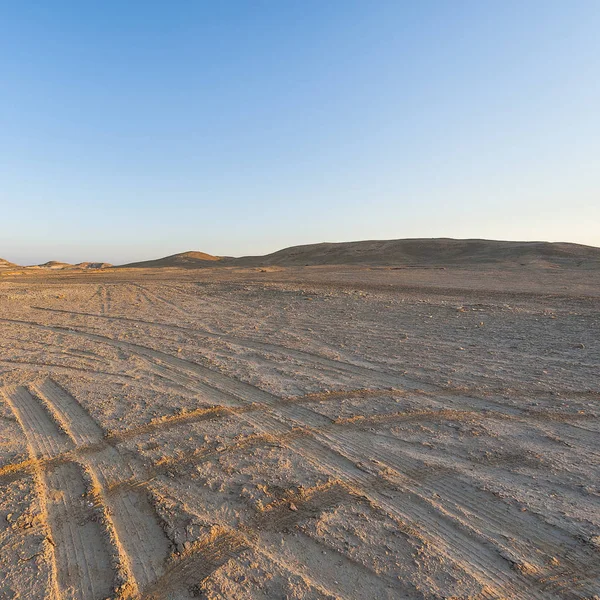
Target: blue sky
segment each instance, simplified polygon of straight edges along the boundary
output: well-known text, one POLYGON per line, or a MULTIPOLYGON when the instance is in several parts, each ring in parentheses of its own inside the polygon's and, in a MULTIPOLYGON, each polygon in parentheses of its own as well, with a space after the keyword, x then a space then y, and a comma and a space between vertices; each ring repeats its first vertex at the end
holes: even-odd
POLYGON ((194 249, 225 255, 261 254, 298 243, 408 237, 473 237, 572 241, 600 246, 600 5, 599 1, 335 1, 118 1, 88 1, 0 2, 0 257, 19 262, 105 260, 116 263, 194 249))

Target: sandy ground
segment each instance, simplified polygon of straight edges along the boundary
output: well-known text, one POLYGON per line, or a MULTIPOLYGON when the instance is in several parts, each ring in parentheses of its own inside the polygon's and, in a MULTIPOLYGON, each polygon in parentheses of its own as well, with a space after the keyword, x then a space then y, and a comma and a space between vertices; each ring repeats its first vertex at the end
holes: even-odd
POLYGON ((555 269, 408 269, 328 268, 167 270, 3 276, 0 286, 0 598, 102 599, 107 598, 324 598, 586 599, 600 598, 600 278, 598 272, 555 269))

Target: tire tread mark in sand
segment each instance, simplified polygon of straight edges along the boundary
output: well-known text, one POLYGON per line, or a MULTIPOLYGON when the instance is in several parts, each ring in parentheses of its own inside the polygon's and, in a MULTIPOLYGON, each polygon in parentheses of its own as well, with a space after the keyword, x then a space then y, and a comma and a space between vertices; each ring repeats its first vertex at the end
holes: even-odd
POLYGON ((136 283, 130 283, 130 285, 134 286, 142 291, 147 297, 150 303, 152 304, 152 297, 165 304, 179 313, 187 317, 188 313, 182 309, 178 305, 147 289, 146 287, 136 283))
MULTIPOLYGON (((465 555, 457 564, 469 573, 483 585, 492 585, 496 590, 509 589, 527 589, 532 598, 541 597, 531 586, 532 582, 510 570, 509 563, 489 543, 439 510, 433 519, 428 515, 436 507, 413 494, 409 503, 405 498, 390 498, 374 489, 381 481, 357 467, 353 461, 337 451, 327 447, 327 440, 315 438, 312 445, 310 439, 297 440, 290 445, 312 462, 331 470, 343 480, 349 479, 359 485, 370 500, 405 522, 420 523, 423 518, 427 522, 434 522, 444 530, 444 537, 434 534, 436 528, 419 528, 424 538, 436 545, 438 551, 443 551, 447 559, 455 562, 455 549, 447 541, 457 544, 465 555), (306 456, 307 446, 313 446, 306 456), (326 458, 333 459, 328 466, 326 458)), ((315 426, 331 420, 304 407, 290 405, 286 410, 276 409, 278 398, 249 384, 233 379, 195 363, 135 344, 114 340, 115 344, 137 351, 153 359, 189 373, 203 380, 204 385, 236 398, 238 405, 250 402, 259 402, 273 408, 275 413, 296 422, 302 426, 315 426)), ((263 416, 259 419, 249 413, 240 417, 267 433, 282 433, 282 423, 275 418, 268 427, 268 419, 263 416)), ((105 340, 104 336, 77 332, 94 339, 105 340)))
POLYGON ((104 316, 109 316, 111 310, 112 298, 112 294, 109 285, 102 285, 101 302, 101 311, 104 316))
POLYGON ((239 557, 242 552, 252 547, 246 538, 233 530, 217 527, 213 534, 201 540, 191 547, 186 555, 173 563, 163 577, 150 589, 144 597, 145 600, 157 600, 172 597, 173 593, 188 591, 192 588, 199 587, 204 580, 231 559, 239 557))
MULTIPOLYGON (((370 486, 362 473, 355 481, 369 499, 379 506, 385 506, 389 513, 410 524, 415 530, 421 530, 421 537, 446 549, 448 558, 460 553, 464 557, 460 563, 484 585, 489 585, 489 579, 493 580, 498 589, 527 590, 528 597, 546 598, 547 594, 532 588, 535 579, 525 577, 519 572, 508 571, 505 567, 507 562, 513 570, 516 563, 510 557, 510 553, 501 541, 491 539, 472 526, 470 522, 447 510, 444 506, 428 497, 421 494, 418 487, 396 482, 390 490, 396 488, 392 496, 377 484, 377 476, 369 474, 366 476, 374 479, 370 486), (402 502, 393 502, 393 495, 402 494, 402 502), (437 532, 437 536, 432 537, 431 532, 437 532)), ((327 430, 315 431, 313 437, 323 447, 328 448, 339 455, 341 459, 348 460, 354 465, 360 465, 362 461, 373 456, 373 448, 369 445, 361 444, 354 433, 351 437, 347 430, 336 427, 327 430)), ((303 453, 302 445, 311 446, 312 440, 305 438, 294 441, 290 445, 301 444, 297 449, 299 453, 303 453)), ((380 464, 388 466, 389 461, 386 453, 377 453, 380 464)), ((351 475, 348 464, 338 475, 344 480, 351 475)), ((325 453, 321 453, 324 465, 327 461, 325 453)), ((319 451, 314 447, 313 457, 317 457, 319 451)), ((336 469, 337 465, 331 463, 330 468, 336 469)))
POLYGON ((111 594, 115 583, 108 543, 109 537, 101 524, 97 509, 87 498, 85 481, 83 477, 81 467, 75 463, 65 463, 47 471, 44 478, 48 489, 47 507, 54 540, 58 583, 63 592, 63 598, 84 599, 102 599, 111 594))
MULTIPOLYGON (((482 524, 482 520, 477 518, 478 512, 477 507, 470 506, 470 507, 465 506, 457 514, 454 507, 452 504, 445 510, 449 510, 454 513, 455 518, 462 519, 464 518, 464 510, 468 510, 470 513, 470 522, 474 522, 479 521, 480 525, 478 528, 483 532, 490 530, 496 534, 502 536, 503 531, 500 523, 496 523, 494 527, 490 527, 494 520, 488 515, 489 519, 486 519, 482 524)), ((416 468, 408 468, 411 464, 407 464, 406 458, 401 464, 395 464, 390 461, 390 455, 386 454, 387 460, 388 463, 399 472, 410 477, 410 472, 416 468)), ((532 536, 531 530, 527 537, 531 540, 536 540, 537 546, 542 547, 554 538, 556 536, 549 536, 548 539, 536 539, 538 536, 532 536)), ((584 557, 578 549, 571 544, 570 554, 579 556, 581 565, 589 561, 589 557, 584 557)), ((433 413, 429 413, 429 417, 440 417, 445 416, 449 418, 453 416, 446 411, 433 411, 433 413)), ((427 416, 422 414, 418 413, 417 414, 399 415, 388 415, 391 417, 398 417, 402 419, 407 417, 411 418, 427 416)), ((438 490, 434 483, 434 487, 432 491, 442 491, 441 499, 437 502, 443 503, 446 498, 446 494, 441 490, 438 490)), ((564 534, 555 540, 560 548, 565 542, 564 534)), ((524 548, 521 552, 521 556, 526 556, 531 549, 525 545, 524 548)), ((464 502, 463 500, 462 504, 460 498, 455 498, 454 501, 455 505, 459 507, 463 506, 464 502)), ((561 562, 564 564, 574 564, 571 562, 561 557, 561 562)), ((375 421, 379 420, 385 415, 377 415, 372 418, 375 421)), ((192 457, 192 463, 201 460, 201 457, 192 457)), ((518 517, 522 514, 516 510, 516 520, 519 521, 518 517)), ((479 512, 485 504, 485 503, 482 502, 479 506, 479 512)), ((508 506, 503 503, 502 506, 508 510, 508 506)), ((215 417, 220 414, 218 412, 211 416, 215 417)), ((509 552, 507 556, 511 557, 514 554, 509 552)), ((209 414, 205 415, 209 419, 211 415, 209 410, 209 414)), ((518 561, 514 563, 518 567, 520 563, 518 561)), ((339 427, 334 428, 339 432, 341 431, 339 427)), ((555 581, 553 588, 556 589, 557 585, 555 581)), ((494 500, 494 497, 489 497, 488 500, 494 500)), ((422 491, 417 490, 417 493, 422 493, 422 491)), ((372 419, 365 419, 368 421, 372 419)), ((189 415, 192 417, 195 415, 189 415)))
POLYGON ((262 510, 251 520, 249 525, 252 529, 282 531, 289 529, 304 519, 316 516, 329 509, 359 498, 353 494, 348 489, 335 481, 315 488, 298 493, 290 494, 266 507, 262 510))
POLYGON ((96 446, 96 451, 83 454, 82 459, 90 469, 95 484, 99 489, 99 495, 107 506, 107 513, 113 528, 118 545, 118 550, 122 561, 139 590, 143 590, 162 574, 169 551, 168 541, 151 506, 146 491, 141 488, 134 488, 118 485, 135 477, 135 465, 121 456, 114 447, 105 444, 103 431, 82 406, 68 392, 48 378, 35 388, 44 401, 55 414, 75 443, 80 445, 96 446), (114 493, 107 492, 110 486, 116 487, 114 493))
MULTIPOLYGON (((311 581, 315 581, 329 593, 340 594, 340 584, 337 580, 338 576, 327 576, 327 566, 321 571, 320 564, 329 560, 329 571, 338 572, 341 567, 346 571, 346 575, 352 574, 359 577, 361 581, 362 597, 389 597, 390 591, 402 598, 423 598, 423 593, 413 584, 377 571, 352 557, 348 554, 323 543, 323 540, 314 539, 301 530, 293 535, 292 539, 301 546, 309 545, 314 547, 313 555, 318 556, 319 567, 313 563, 312 568, 305 568, 304 573, 311 581), (322 555, 323 547, 327 548, 327 558, 322 555)), ((298 493, 292 493, 268 506, 256 515, 248 524, 252 529, 248 535, 252 539, 260 536, 260 531, 269 531, 286 534, 302 522, 309 518, 317 519, 325 512, 344 504, 366 503, 365 498, 357 495, 338 481, 332 481, 298 493)), ((349 598, 359 593, 356 589, 346 589, 349 598)))
POLYGON ((127 556, 128 564, 138 589, 142 591, 150 585, 163 574, 165 565, 169 552, 169 544, 150 502, 144 488, 137 489, 120 487, 113 492, 107 495, 107 503, 110 507, 111 519, 117 533, 120 545, 127 556))
MULTIPOLYGON (((42 500, 53 540, 54 556, 54 568, 58 595, 64 599, 83 600, 99 600, 107 597, 112 593, 114 580, 106 534, 99 522, 93 503, 89 503, 85 496, 87 488, 81 467, 77 463, 66 462, 43 470, 39 466, 40 490, 44 492, 42 500)), ((6 397, 26 436, 30 453, 39 465, 39 459, 54 457, 59 451, 70 446, 69 438, 61 431, 41 404, 23 387, 18 387, 6 393, 6 397)))
MULTIPOLYGON (((288 445, 313 462, 344 481, 350 480, 375 504, 384 509, 404 522, 410 522, 416 530, 420 530, 423 538, 428 540, 444 553, 447 559, 456 562, 456 548, 465 555, 456 563, 484 586, 493 586, 498 592, 503 589, 524 590, 533 598, 543 598, 532 586, 534 582, 511 570, 510 564, 494 546, 471 529, 416 494, 383 493, 376 491, 382 481, 356 466, 356 451, 350 442, 347 448, 331 448, 329 440, 317 434, 311 438, 302 438, 293 441, 288 445), (348 449, 355 456, 354 460, 346 455, 348 449), (423 527, 421 523, 429 523, 431 527, 423 527), (444 535, 435 535, 440 530, 444 535), (432 512, 436 513, 434 517, 429 516, 432 512)), ((236 397, 241 402, 256 401, 273 408, 273 413, 287 418, 301 426, 316 427, 331 420, 304 407, 295 405, 279 406, 275 397, 246 383, 232 379, 203 367, 175 357, 170 357, 164 360, 175 367, 193 372, 196 376, 204 379, 204 384, 236 397)), ((239 417, 270 434, 282 433, 282 423, 276 419, 272 421, 263 414, 260 419, 250 413, 243 414, 239 417)), ((151 351, 149 355, 162 358, 162 353, 151 351)))
MULTIPOLYGON (((355 463, 314 437, 307 436, 299 439, 294 439, 286 444, 318 467, 344 481, 348 481, 374 503, 403 521, 414 521, 401 510, 396 502, 391 502, 387 496, 375 490, 381 486, 381 481, 357 467, 355 463)), ((453 537, 462 541, 463 550, 469 551, 467 556, 472 562, 462 560, 457 563, 485 586, 490 584, 490 577, 494 579, 494 587, 498 590, 510 587, 509 582, 517 578, 513 572, 503 568, 505 561, 486 545, 483 540, 474 539, 463 531, 459 530, 453 537)), ((191 372, 198 377, 204 376, 204 386, 214 387, 214 378, 219 378, 224 385, 212 388, 219 392, 231 395, 241 403, 252 401, 267 404, 271 409, 276 409, 275 397, 248 384, 230 379, 222 375, 175 357, 169 357, 165 362, 191 372), (210 383, 206 382, 206 371, 212 375, 210 383)), ((253 425, 260 431, 276 436, 292 431, 291 427, 268 415, 255 416, 250 413, 242 413, 238 416, 253 425)), ((308 426, 304 418, 309 417, 311 421, 310 426, 319 426, 325 422, 332 423, 329 419, 302 407, 290 406, 287 411, 272 411, 279 414, 286 412, 286 416, 302 426, 308 426)), ((437 545, 439 549, 445 549, 444 553, 447 559, 456 562, 453 558, 453 549, 439 539, 429 531, 424 530, 422 537, 437 545)), ((405 502, 399 501, 400 506, 405 502)))
MULTIPOLYGON (((239 407, 209 406, 171 416, 161 417, 147 423, 121 431, 108 433, 105 438, 107 443, 111 445, 117 444, 125 440, 135 439, 153 432, 162 432, 186 424, 231 417, 248 412, 264 412, 265 406, 258 404, 239 407)), ((446 416, 447 411, 437 410, 439 411, 419 411, 404 413, 377 414, 371 417, 362 417, 358 419, 349 419, 336 422, 335 425, 358 429, 396 422, 435 418, 440 413, 439 417, 446 416)), ((0 468, 0 478, 12 477, 18 478, 20 473, 27 473, 31 466, 31 461, 26 460, 19 463, 10 464, 0 468)), ((68 453, 77 455, 97 452, 99 448, 97 442, 92 444, 79 446, 68 453)), ((292 400, 282 399, 282 404, 291 402, 292 400)), ((54 460, 60 460, 63 454, 59 454, 54 460)), ((293 399, 294 403, 305 401, 293 399)), ((193 463, 195 459, 192 455, 190 459, 193 463)))
POLYGON ((7 390, 6 394, 17 419, 20 423, 27 439, 31 454, 37 459, 50 459, 61 454, 72 447, 71 441, 52 419, 50 415, 45 409, 30 393, 24 386, 18 386, 11 391, 7 390))
MULTIPOLYGON (((417 493, 422 493, 422 489, 430 489, 430 495, 438 493, 440 503, 448 497, 454 504, 451 510, 456 512, 456 518, 464 518, 465 512, 469 513, 471 520, 479 522, 481 531, 491 530, 501 535, 509 531, 514 538, 518 539, 518 532, 528 531, 527 538, 541 548, 555 545, 562 546, 570 541, 570 554, 578 556, 583 565, 590 557, 584 552, 577 552, 572 535, 540 520, 527 524, 534 517, 529 514, 525 515, 518 509, 488 493, 478 492, 470 478, 468 483, 463 481, 463 486, 469 486, 471 493, 483 495, 478 503, 470 502, 463 492, 458 494, 441 483, 447 478, 452 482, 458 475, 455 469, 449 469, 441 464, 425 463, 425 457, 416 458, 396 447, 391 453, 387 451, 383 454, 371 451, 371 457, 378 459, 376 462, 396 471, 404 483, 412 485, 417 493), (499 506, 498 511, 503 514, 509 511, 512 522, 500 519, 494 511, 485 509, 491 504, 499 506), (427 486, 423 481, 423 473, 435 473, 435 479, 427 486), (516 528, 511 526, 513 522, 521 524, 516 528), (545 537, 538 534, 544 530, 545 537), (396 457, 397 452, 401 454, 401 458, 396 457), (437 483, 441 474, 442 480, 437 483)), ((462 419, 465 415, 474 416, 472 412, 465 413, 441 409, 436 411, 416 411, 412 413, 394 413, 387 415, 376 415, 358 420, 343 421, 341 425, 333 423, 325 427, 299 431, 296 436, 320 433, 324 435, 331 431, 338 438, 344 435, 349 435, 349 430, 354 430, 352 437, 364 435, 361 429, 368 425, 376 425, 382 422, 428 419, 435 418, 462 419)), ((293 434, 284 434, 278 437, 254 436, 229 446, 226 451, 234 451, 241 445, 286 442, 293 434)), ((205 454, 190 456, 188 461, 179 464, 203 462, 218 454, 210 451, 205 454)), ((222 414, 238 414, 251 411, 227 411, 222 414)), ((176 469, 178 465, 168 461, 165 466, 176 469)), ((523 550, 524 557, 531 551, 531 547, 523 550)), ((369 455, 369 449, 364 447, 362 454, 369 455)), ((212 418, 218 418, 222 413, 216 411, 212 418)), ((469 467, 465 462, 464 469, 469 467)))
MULTIPOLYGON (((141 320, 118 316, 110 316, 106 314, 97 314, 33 306, 32 309, 69 314, 76 314, 99 318, 129 322, 136 322, 151 326, 192 332, 201 337, 206 337, 210 339, 220 339, 240 346, 257 350, 264 350, 289 356, 311 362, 321 367, 325 367, 337 372, 371 378, 376 377, 387 385, 401 385, 409 389, 435 388, 436 386, 420 382, 399 374, 390 373, 380 370, 379 366, 363 366, 328 358, 323 356, 277 344, 262 342, 225 334, 214 333, 203 330, 199 330, 172 324, 141 320)), ((173 303, 145 290, 160 300, 182 314, 189 316, 188 313, 173 303)))
MULTIPOLYGON (((251 412, 262 412, 266 408, 261 405, 250 405, 245 407, 236 408, 219 406, 208 406, 172 416, 162 417, 144 424, 121 431, 107 434, 105 440, 108 445, 118 444, 123 441, 137 438, 153 432, 163 432, 181 425, 236 416, 240 413, 251 412)), ((4 479, 9 478, 13 479, 28 473, 32 465, 31 460, 26 460, 19 463, 12 463, 0 468, 0 478, 4 479)), ((104 446, 104 442, 79 446, 67 452, 67 455, 81 455, 99 451, 104 446)), ((349 422, 347 426, 352 427, 378 424, 369 420, 362 420, 358 422, 349 422)), ((59 461, 65 458, 65 453, 60 453, 52 460, 59 461)), ((404 420, 408 417, 394 415, 389 415, 396 420, 404 420)), ((190 457, 191 463, 196 459, 195 455, 190 457)), ((44 464, 52 461, 44 460, 44 464)))
POLYGON ((79 403, 70 394, 51 379, 46 379, 41 383, 33 388, 38 395, 46 402, 66 429, 77 446, 97 443, 103 440, 104 435, 102 430, 79 403))
MULTIPOLYGON (((366 502, 364 498, 358 496, 338 481, 329 482, 299 491, 290 490, 250 518, 235 531, 247 540, 248 547, 289 572, 303 578, 327 597, 391 598, 422 599, 424 595, 411 583, 383 574, 328 545, 305 534, 301 529, 296 531, 296 527, 309 518, 317 518, 325 512, 342 504, 366 502), (295 548, 294 556, 304 556, 308 546, 308 555, 315 557, 303 566, 282 558, 272 544, 272 534, 286 536, 287 543, 292 543, 295 548), (341 573, 349 578, 345 585, 337 581, 341 573), (296 505, 292 509, 290 503, 296 505)), ((159 483, 161 494, 169 496, 173 491, 163 483, 159 483)), ((191 500, 195 492, 190 489, 177 496, 182 502, 189 495, 191 500)), ((175 580, 172 589, 162 588, 163 597, 170 597, 177 585, 175 580)), ((224 535, 231 531, 224 522, 217 527, 224 526, 224 535)), ((192 555, 186 560, 193 561, 199 558, 192 555)), ((235 558, 233 551, 231 558, 235 558)))
MULTIPOLYGON (((543 598, 534 586, 535 582, 510 570, 509 563, 489 543, 455 521, 437 507, 413 495, 408 497, 392 489, 383 494, 376 489, 382 480, 364 472, 349 458, 328 447, 326 439, 301 439, 301 445, 296 441, 291 445, 308 460, 344 480, 358 484, 364 494, 376 505, 403 521, 417 523, 431 512, 437 513, 434 519, 443 530, 443 535, 435 535, 436 529, 418 527, 424 539, 429 540, 443 556, 467 572, 489 590, 491 586, 495 591, 491 594, 500 594, 504 589, 518 593, 526 592, 531 598, 543 598), (459 544, 464 555, 457 560, 455 550, 443 537, 450 535, 453 544, 459 544)), ((77 330, 68 330, 35 324, 44 329, 81 336, 126 348, 135 353, 139 353, 203 380, 204 386, 232 397, 238 406, 254 402, 261 402, 273 408, 274 397, 259 389, 192 362, 139 345, 77 330)), ((290 419, 301 426, 309 426, 327 418, 295 406, 294 410, 273 410, 279 418, 290 419), (308 424, 304 419, 310 416, 308 424)), ((282 433, 287 429, 280 420, 261 418, 254 417, 250 413, 240 416, 262 431, 273 434, 282 433)), ((356 448, 350 446, 351 453, 355 454, 356 448)), ((423 522, 430 523, 433 519, 425 518, 423 522)))
MULTIPOLYGON (((464 493, 456 493, 456 485, 451 489, 435 480, 427 487, 410 480, 425 469, 431 471, 432 466, 406 456, 400 461, 394 458, 394 453, 383 455, 371 452, 378 462, 396 470, 412 493, 428 502, 423 493, 428 490, 430 497, 437 493, 437 504, 443 505, 443 510, 453 519, 463 522, 467 514, 470 524, 477 524, 477 533, 501 549, 501 555, 506 558, 514 569, 522 569, 533 557, 533 553, 541 557, 545 547, 548 561, 567 543, 569 549, 559 553, 561 564, 571 566, 571 573, 581 571, 581 565, 593 565, 594 559, 567 534, 557 530, 536 519, 529 523, 532 517, 488 494, 475 490, 471 484, 471 492, 481 496, 479 503, 470 502, 464 493), (518 542, 520 533, 527 532, 526 537, 533 546, 518 542), (516 545, 514 550, 504 544, 508 536, 516 545), (513 528, 507 520, 506 510, 517 526, 513 528), (499 505, 498 512, 486 507, 499 505), (499 514, 504 515, 504 519, 498 519, 499 514)), ((345 423, 352 429, 371 423, 375 424, 381 421, 432 418, 462 419, 466 416, 475 416, 473 412, 439 410, 400 414, 379 415, 345 423)), ((234 451, 243 446, 274 442, 267 436, 246 439, 242 446, 235 444, 229 450, 234 451)), ((219 453, 208 451, 204 455, 190 457, 189 462, 196 464, 214 458, 219 453)), ((332 430, 339 437, 347 433, 346 428, 335 424, 318 431, 332 430)), ((559 589, 559 583, 554 575, 554 568, 552 591, 559 589)), ((435 472, 446 473, 449 469, 433 465, 435 472)), ((178 464, 167 463, 164 468, 177 470, 178 464)), ((363 447, 359 456, 369 456, 369 449, 363 447)), ((278 442, 285 443, 292 435, 283 435, 278 442)), ((540 571, 546 571, 546 565, 537 561, 540 571)), ((595 584, 582 582, 582 586, 590 589, 595 584)), ((445 477, 451 484, 455 478, 455 473, 452 478, 445 477)), ((546 580, 549 575, 542 575, 546 580)), ((588 580, 591 572, 587 572, 588 580)))
POLYGON ((73 371, 83 372, 87 374, 92 374, 100 376, 104 378, 109 377, 116 381, 123 381, 128 383, 135 378, 132 375, 112 373, 107 371, 96 370, 89 368, 77 367, 63 364, 53 363, 45 361, 42 362, 19 360, 0 358, 0 364, 23 365, 25 368, 30 367, 40 367, 60 373, 61 372, 69 373, 73 371))
POLYGON ((239 530, 234 530, 217 525, 211 533, 187 550, 183 556, 172 564, 162 579, 158 581, 148 593, 145 600, 156 600, 170 597, 174 593, 183 592, 191 588, 200 591, 202 583, 229 560, 238 558, 245 550, 253 549, 260 553, 262 549, 257 545, 259 536, 256 531, 258 528, 282 533, 308 517, 313 517, 328 509, 348 501, 352 496, 348 490, 339 484, 328 484, 318 489, 314 489, 301 494, 293 494, 260 512, 239 530), (293 501, 295 505, 294 510, 290 510, 289 505, 293 501))
MULTIPOLYGON (((427 467, 423 462, 413 459, 398 449, 392 451, 375 448, 361 432, 353 432, 351 437, 347 429, 336 427, 319 433, 329 446, 356 459, 368 456, 376 459, 380 465, 394 470, 401 478, 398 484, 406 496, 412 499, 412 504, 426 507, 436 504, 436 511, 424 511, 419 519, 420 524, 430 521, 430 530, 445 531, 445 523, 440 521, 441 514, 445 521, 458 523, 463 528, 497 548, 515 571, 529 574, 540 583, 557 569, 547 566, 552 564, 552 557, 559 556, 562 567, 569 564, 572 574, 578 572, 589 581, 581 583, 591 589, 598 584, 598 571, 594 555, 569 535, 541 521, 523 513, 509 504, 502 502, 492 495, 477 490, 470 484, 470 494, 465 494, 456 483, 456 474, 448 475, 449 469, 445 469, 446 476, 432 479, 426 483, 414 481, 409 474, 427 467), (470 495, 478 497, 479 502, 469 500, 470 495), (513 545, 507 544, 506 540, 513 540, 513 545)), ((451 540, 453 548, 461 548, 460 541, 453 541, 453 530, 446 530, 446 540, 451 540)), ((559 592, 559 583, 555 578, 552 592, 559 592)))

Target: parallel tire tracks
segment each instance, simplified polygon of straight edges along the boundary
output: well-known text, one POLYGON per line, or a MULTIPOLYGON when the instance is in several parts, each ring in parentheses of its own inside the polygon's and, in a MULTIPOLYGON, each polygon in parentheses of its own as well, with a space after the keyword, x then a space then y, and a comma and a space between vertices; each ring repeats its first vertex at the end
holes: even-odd
MULTIPOLYGON (((45 508, 54 551, 54 574, 57 594, 60 598, 78 600, 100 600, 108 597, 113 592, 114 578, 107 539, 93 504, 87 496, 87 487, 81 467, 75 463, 67 462, 38 472, 38 485, 44 496, 41 501, 45 508)), ((27 438, 30 453, 34 459, 52 458, 71 444, 70 440, 28 390, 23 387, 18 387, 5 395, 27 438)))
POLYGON ((49 524, 54 540, 56 572, 61 598, 95 599, 108 598, 117 583, 126 584, 131 589, 140 592, 162 575, 169 552, 169 542, 143 488, 118 485, 134 478, 139 467, 126 460, 112 447, 105 444, 103 431, 73 397, 50 379, 29 389, 20 386, 6 396, 27 437, 31 455, 38 461, 47 460, 42 477, 49 524), (77 446, 95 447, 97 451, 81 453, 81 466, 71 460, 53 464, 52 459, 77 446), (116 554, 127 581, 118 582, 111 564, 111 557, 116 554), (103 505, 99 510, 93 498, 98 498, 103 505), (101 514, 108 522, 103 527, 101 514), (111 541, 117 548, 108 548, 111 541))
MULTIPOLYGON (((332 427, 332 420, 301 405, 282 403, 281 399, 253 386, 197 364, 141 345, 79 330, 73 330, 30 323, 30 325, 63 334, 71 334, 124 349, 147 359, 161 375, 177 384, 198 392, 218 404, 235 410, 238 418, 251 424, 258 432, 280 439, 286 439, 285 444, 323 471, 343 482, 378 508, 397 519, 409 532, 430 545, 443 561, 451 564, 480 585, 480 598, 524 597, 542 600, 546 598, 564 598, 568 590, 562 573, 534 557, 531 571, 525 561, 515 560, 510 553, 512 549, 500 540, 506 532, 499 523, 499 515, 492 510, 481 512, 477 506, 465 504, 462 493, 440 485, 439 491, 449 494, 448 502, 438 502, 425 495, 426 490, 402 474, 415 467, 406 457, 391 455, 376 447, 364 436, 349 435, 343 428, 332 427), (396 474, 393 482, 381 477, 361 464, 370 457, 396 474), (271 413, 256 414, 246 409, 257 404, 265 406, 271 413), (457 510, 473 512, 474 519, 457 510), (302 429, 303 435, 294 435, 296 428, 302 429)), ((101 442, 83 427, 81 414, 54 390, 46 391, 45 399, 53 406, 59 420, 73 439, 88 436, 88 443, 101 442)), ((322 366, 369 376, 377 374, 380 381, 405 387, 408 380, 361 367, 345 365, 323 358, 322 366)), ((235 543, 225 535, 216 539, 214 552, 229 556, 227 549, 235 543)), ((91 461, 90 468, 99 473, 100 487, 105 486, 110 478, 102 479, 103 469, 100 462, 91 461)), ((163 581, 159 571, 150 576, 136 575, 146 586, 152 578, 163 581)), ((40 454, 41 442, 33 437, 30 443, 34 453, 40 454)), ((585 590, 594 590, 592 579, 598 579, 592 569, 590 582, 583 584, 585 590)), ((585 559, 584 564, 590 565, 590 555, 581 552, 576 559, 585 559)), ((523 547, 522 552, 544 541, 541 536, 530 546, 523 547)), ((187 578, 187 568, 181 562, 182 577, 187 578)), ((169 568, 164 576, 168 579, 175 569, 169 568)), ((430 489, 437 494, 437 488, 433 483, 430 489)), ((50 448, 48 452, 60 453, 60 450, 50 448)), ((298 358, 305 357, 306 353, 298 352, 298 358)), ((39 394, 44 397, 44 390, 38 389, 39 394)), ((550 543, 558 541, 550 535, 550 543)))

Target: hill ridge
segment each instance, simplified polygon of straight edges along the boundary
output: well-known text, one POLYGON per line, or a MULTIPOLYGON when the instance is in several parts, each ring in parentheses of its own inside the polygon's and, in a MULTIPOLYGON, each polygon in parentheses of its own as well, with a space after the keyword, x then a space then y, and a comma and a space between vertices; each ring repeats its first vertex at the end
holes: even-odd
POLYGON ((120 268, 150 268, 171 267, 194 268, 226 266, 252 267, 271 266, 363 265, 380 266, 405 266, 490 264, 509 263, 570 265, 575 266, 591 261, 600 265, 600 248, 565 242, 487 240, 483 239, 425 238, 407 238, 391 240, 369 240, 349 242, 325 242, 287 247, 266 255, 233 258, 227 257, 216 257, 202 252, 190 251, 162 258, 121 265, 120 268))
POLYGON ((0 258, 0 268, 12 268, 18 266, 13 263, 4 259, 0 258))
POLYGON ((153 259, 146 261, 141 261, 120 265, 116 268, 162 268, 169 267, 192 268, 196 268, 203 265, 201 263, 211 264, 222 259, 216 256, 202 252, 190 250, 184 252, 178 253, 157 259, 153 259))

